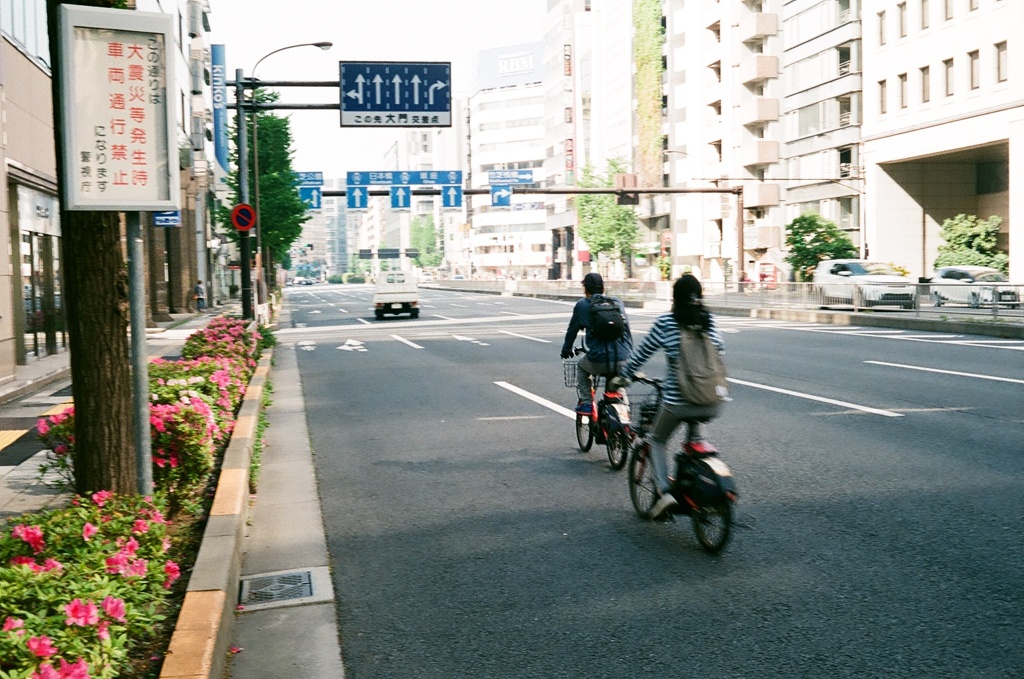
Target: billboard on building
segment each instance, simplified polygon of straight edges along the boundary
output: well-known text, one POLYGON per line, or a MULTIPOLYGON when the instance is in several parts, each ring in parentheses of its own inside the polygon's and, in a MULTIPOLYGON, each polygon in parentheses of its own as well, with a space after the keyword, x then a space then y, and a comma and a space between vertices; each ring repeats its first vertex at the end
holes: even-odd
POLYGON ((478 59, 477 91, 505 87, 538 83, 543 81, 543 42, 535 42, 480 51, 478 59))

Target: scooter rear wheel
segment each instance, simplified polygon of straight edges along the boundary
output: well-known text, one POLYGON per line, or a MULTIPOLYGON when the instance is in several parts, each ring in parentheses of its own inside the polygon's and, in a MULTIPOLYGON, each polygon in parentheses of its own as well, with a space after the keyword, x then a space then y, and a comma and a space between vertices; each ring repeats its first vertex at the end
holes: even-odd
POLYGON ((732 502, 723 498, 692 510, 691 517, 693 528, 698 541, 705 550, 712 554, 717 554, 722 551, 730 539, 733 520, 732 502))
POLYGON ((629 457, 628 480, 630 497, 636 513, 643 519, 650 519, 652 509, 657 500, 657 494, 649 457, 650 448, 648 443, 640 443, 634 447, 629 457))
POLYGON ((618 431, 610 434, 605 443, 610 466, 614 470, 621 470, 625 465, 628 458, 628 439, 625 431, 618 431))

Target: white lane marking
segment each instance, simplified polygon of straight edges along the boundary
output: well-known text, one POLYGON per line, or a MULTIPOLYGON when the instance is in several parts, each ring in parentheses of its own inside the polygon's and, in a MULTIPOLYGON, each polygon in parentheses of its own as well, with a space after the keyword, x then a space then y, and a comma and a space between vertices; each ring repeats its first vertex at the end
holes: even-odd
POLYGON ((741 332, 740 330, 733 328, 721 328, 722 332, 732 334, 737 334, 741 332))
POLYGON ((342 308, 338 308, 338 312, 339 311, 343 313, 349 313, 347 309, 342 308))
POLYGON ((940 369, 930 368, 919 366, 878 361, 866 360, 865 363, 883 366, 913 370, 981 379, 988 380, 1020 384, 1024 384, 1024 380, 990 375, 963 372, 940 369))
POLYGON ((458 304, 453 302, 452 304, 451 302, 451 306, 463 308, 466 308, 467 305, 458 304))
POLYGON ((994 339, 992 340, 963 340, 947 342, 948 344, 980 346, 989 345, 1017 345, 1024 344, 1024 341, 1020 340, 1006 339, 994 339))
POLYGON ((373 325, 368 321, 366 320, 361 318, 357 318, 356 320, 366 325, 373 325))
POLYGON ((366 352, 368 351, 365 347, 363 342, 352 339, 348 339, 345 344, 337 347, 338 350, 351 351, 366 352))
POLYGON ((545 416, 496 416, 492 417, 481 417, 475 418, 479 421, 503 421, 520 420, 541 419, 545 416))
POLYGON ((549 340, 533 337, 512 332, 503 330, 498 332, 512 336, 530 340, 542 343, 550 343, 551 341, 549 340))
POLYGON ((853 334, 869 336, 872 335, 899 335, 903 333, 903 330, 879 330, 861 329, 845 329, 832 331, 832 334, 853 334))
POLYGON ((453 318, 437 314, 434 314, 434 317, 444 319, 442 320, 447 320, 452 321, 456 319, 453 319, 453 318))
POLYGON ((571 419, 575 418, 576 414, 573 410, 569 409, 536 395, 503 381, 496 381, 495 384, 510 391, 563 415, 571 419))
POLYGON ((526 314, 519 313, 506 311, 501 311, 500 313, 513 316, 526 316, 526 314))
POLYGON ((392 334, 391 337, 399 341, 404 343, 413 348, 418 349, 423 349, 423 347, 400 336, 392 334))
POLYGON ((458 335, 453 334, 452 337, 460 341, 466 341, 482 346, 490 346, 486 343, 478 340, 474 338, 458 335))
POLYGON ((750 387, 774 392, 814 401, 821 402, 888 417, 902 417, 902 414, 886 410, 878 409, 842 401, 789 390, 731 378, 726 378, 729 382, 750 387))

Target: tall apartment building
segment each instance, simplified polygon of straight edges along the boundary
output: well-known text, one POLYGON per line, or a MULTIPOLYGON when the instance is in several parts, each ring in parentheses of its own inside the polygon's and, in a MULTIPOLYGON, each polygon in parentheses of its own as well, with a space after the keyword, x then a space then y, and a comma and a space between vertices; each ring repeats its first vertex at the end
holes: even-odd
POLYGON ((1024 22, 1024 3, 1014 0, 863 0, 864 51, 864 112, 862 152, 868 202, 865 211, 865 247, 870 257, 904 266, 915 276, 930 276, 940 242, 939 227, 945 219, 961 214, 1003 218, 1000 245, 1010 253, 1010 280, 1024 281, 1024 60, 1024 41, 1019 34, 1024 22))
MULTIPOLYGON (((490 49, 480 53, 476 91, 468 100, 468 186, 477 189, 500 184, 500 173, 531 172, 533 182, 518 187, 541 186, 544 182, 544 117, 545 109, 541 42, 490 49)), ((547 278, 551 260, 551 234, 547 226, 544 201, 535 196, 512 196, 510 207, 493 207, 490 194, 467 197, 471 202, 468 210, 470 231, 468 242, 474 269, 465 273, 487 277, 547 278)))
POLYGON ((785 224, 807 212, 819 214, 837 224, 863 252, 865 243, 862 231, 862 208, 865 185, 860 154, 863 76, 861 0, 790 0, 783 5, 782 30, 784 49, 782 66, 784 141, 783 154, 787 172, 785 187, 785 224))
POLYGON ((736 280, 742 269, 754 278, 760 272, 772 277, 780 274, 783 213, 781 206, 781 150, 782 128, 779 117, 782 88, 779 76, 782 45, 778 29, 778 0, 740 0, 715 3, 665 0, 665 164, 669 182, 672 187, 701 189, 743 187, 743 215, 737 215, 737 198, 731 194, 682 194, 673 196, 671 214, 673 276, 688 267, 707 281, 736 280))

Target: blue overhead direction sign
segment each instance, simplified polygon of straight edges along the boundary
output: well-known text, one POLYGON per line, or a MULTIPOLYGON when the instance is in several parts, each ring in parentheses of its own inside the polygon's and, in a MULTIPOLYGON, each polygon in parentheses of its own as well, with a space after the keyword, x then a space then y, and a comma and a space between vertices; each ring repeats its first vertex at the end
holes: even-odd
POLYGON ((510 186, 502 185, 492 185, 490 188, 492 206, 497 207, 507 207, 511 205, 512 190, 510 186))
POLYGON ((301 186, 323 186, 324 182, 322 172, 293 172, 296 181, 296 185, 301 186))
POLYGON ((451 62, 339 62, 341 126, 380 127, 451 127, 451 62))
POLYGON ((446 185, 441 187, 442 209, 461 209, 463 204, 463 187, 460 185, 446 185))
POLYGON ((488 171, 488 183, 492 185, 531 184, 534 182, 532 169, 519 169, 515 170, 492 170, 488 171))
POLYGON ((406 211, 410 209, 411 199, 411 191, 408 187, 399 185, 390 187, 391 210, 399 210, 406 211))
POLYGON ((444 170, 442 171, 359 171, 346 173, 346 182, 348 186, 367 186, 400 185, 412 186, 446 184, 461 184, 463 179, 463 171, 453 170, 444 170))
POLYGON ((347 187, 346 194, 347 210, 363 210, 367 209, 368 197, 368 192, 366 188, 359 186, 350 186, 347 187))
POLYGON ((308 209, 317 210, 321 209, 322 205, 322 188, 319 186, 312 186, 300 185, 298 188, 300 199, 307 204, 308 209))

